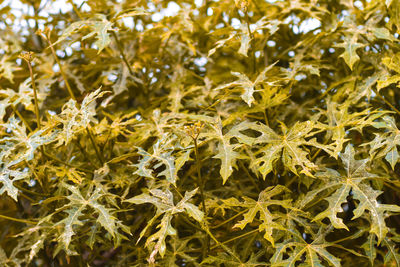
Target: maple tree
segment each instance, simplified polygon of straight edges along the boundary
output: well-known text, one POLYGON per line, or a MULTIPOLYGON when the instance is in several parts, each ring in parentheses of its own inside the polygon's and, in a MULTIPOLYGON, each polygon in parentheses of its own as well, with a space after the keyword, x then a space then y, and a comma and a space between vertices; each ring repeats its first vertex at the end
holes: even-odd
POLYGON ((355 263, 365 266, 400 266, 400 158, 398 149, 400 145, 400 59, 399 48, 400 2, 395 0, 302 0, 140 1, 116 0, 64 1, 62 10, 57 9, 58 1, 21 1, 22 12, 9 0, 0 5, 0 156, 0 266, 348 266, 355 263))

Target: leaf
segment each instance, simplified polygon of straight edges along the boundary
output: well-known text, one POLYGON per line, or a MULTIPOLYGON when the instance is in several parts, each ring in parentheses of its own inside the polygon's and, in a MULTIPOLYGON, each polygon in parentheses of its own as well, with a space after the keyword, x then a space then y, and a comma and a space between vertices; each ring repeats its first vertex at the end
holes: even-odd
POLYGON ((372 234, 367 237, 367 241, 361 246, 364 250, 369 259, 371 265, 373 267, 376 256, 376 249, 375 247, 376 243, 376 239, 375 235, 372 235, 372 234))
POLYGON ((218 145, 218 153, 213 157, 221 160, 220 174, 223 180, 223 185, 233 172, 233 168, 237 168, 236 162, 239 155, 239 153, 235 151, 236 145, 230 145, 230 141, 234 136, 229 133, 224 135, 222 129, 221 121, 218 120, 216 124, 210 124, 210 125, 214 132, 206 135, 211 138, 216 138, 219 140, 218 145))
POLYGON ((372 156, 377 158, 384 157, 386 161, 390 164, 393 170, 398 161, 399 157, 397 146, 400 145, 400 131, 397 127, 395 120, 390 116, 384 116, 382 119, 382 123, 375 123, 374 126, 379 129, 384 129, 384 132, 376 133, 374 140, 373 140, 365 145, 371 146, 370 153, 372 156))
POLYGON ((176 229, 170 224, 174 214, 185 212, 196 220, 200 222, 203 220, 204 215, 202 211, 200 211, 198 207, 188 202, 196 193, 197 189, 189 192, 185 192, 185 194, 181 201, 176 206, 173 201, 173 195, 167 188, 164 192, 158 189, 151 189, 150 194, 144 193, 124 201, 134 204, 152 203, 157 209, 157 211, 155 215, 143 230, 138 241, 143 237, 147 229, 153 224, 155 219, 162 215, 161 223, 157 225, 158 231, 147 238, 146 247, 152 247, 152 251, 149 258, 149 262, 152 263, 155 261, 155 257, 158 253, 163 257, 166 251, 166 247, 165 240, 168 235, 176 235, 176 229))
POLYGON ((57 146, 64 144, 68 144, 72 139, 76 135, 81 132, 86 130, 90 125, 90 123, 99 123, 96 117, 96 104, 95 100, 101 97, 108 92, 105 91, 101 92, 101 87, 95 91, 89 94, 83 99, 82 103, 79 107, 75 100, 71 99, 63 106, 62 111, 59 115, 55 115, 51 118, 57 123, 61 123, 63 126, 63 130, 57 134, 57 139, 58 141, 57 146))
MULTIPOLYGON (((246 34, 241 34, 241 40, 240 47, 238 51, 238 53, 246 57, 247 57, 248 51, 250 47, 251 38, 248 33, 246 34)), ((242 25, 243 29, 242 30, 244 33, 247 29, 245 25, 242 25)))
POLYGON ((278 20, 272 20, 265 16, 253 24, 252 23, 253 28, 249 28, 246 22, 242 22, 237 30, 231 28, 227 29, 223 29, 220 33, 226 33, 228 30, 229 37, 225 39, 220 40, 216 42, 216 46, 208 51, 208 57, 214 54, 216 50, 224 46, 233 45, 234 43, 234 38, 240 39, 240 45, 238 53, 246 57, 248 56, 248 51, 255 32, 263 30, 268 30, 270 35, 272 35, 279 29, 279 25, 283 23, 278 20))
POLYGON ((346 63, 352 71, 355 63, 359 61, 360 58, 356 52, 358 48, 364 47, 364 44, 358 43, 357 40, 357 35, 355 35, 351 38, 346 36, 343 43, 337 45, 334 47, 340 47, 345 49, 345 51, 339 56, 344 59, 346 63))
POLYGON ((216 46, 214 48, 210 49, 208 53, 208 57, 211 57, 216 51, 218 49, 224 46, 225 44, 226 43, 232 40, 235 36, 235 34, 233 33, 231 33, 228 38, 220 40, 216 42, 216 46))
POLYGON ((257 166, 258 171, 262 174, 265 180, 266 175, 272 171, 274 163, 281 158, 284 165, 291 171, 297 175, 297 166, 301 166, 301 172, 313 178, 311 171, 316 169, 316 165, 307 158, 308 152, 303 149, 302 146, 309 145, 323 149, 329 152, 330 147, 321 145, 314 140, 307 141, 305 138, 312 136, 315 123, 311 121, 307 121, 301 123, 297 122, 289 131, 284 124, 281 123, 283 135, 277 135, 274 131, 264 124, 244 122, 236 126, 231 130, 233 135, 241 142, 248 145, 266 144, 257 151, 258 158, 252 163, 253 166, 257 166), (240 133, 246 129, 250 129, 257 132, 262 134, 256 138, 240 133))
POLYGON ((61 178, 66 177, 71 181, 76 184, 78 184, 82 183, 84 176, 85 178, 85 173, 82 172, 77 170, 74 168, 69 168, 61 167, 56 169, 56 175, 61 178))
POLYGON ((394 71, 396 74, 386 71, 382 73, 379 77, 379 79, 377 82, 377 88, 378 92, 382 89, 394 84, 398 85, 400 81, 400 54, 397 53, 391 57, 386 57, 382 59, 382 63, 385 67, 391 71, 394 71))
POLYGON ((149 153, 141 148, 138 148, 138 152, 142 157, 137 164, 133 164, 138 169, 133 173, 140 176, 152 178, 152 170, 153 169, 149 168, 152 163, 156 162, 153 168, 154 170, 164 165, 165 169, 157 174, 158 177, 162 176, 166 177, 167 181, 175 185, 175 184, 178 179, 178 172, 185 162, 189 160, 190 151, 182 154, 176 158, 172 155, 173 151, 173 146, 169 143, 173 142, 175 137, 171 137, 169 140, 167 136, 165 136, 156 142, 153 146, 153 152, 149 153))
POLYGON ((399 155, 396 147, 394 147, 386 154, 385 159, 386 160, 388 161, 394 171, 394 169, 396 164, 397 164, 399 157, 399 155))
POLYGON ((269 66, 268 66, 258 75, 254 82, 253 82, 245 75, 241 73, 237 72, 232 72, 232 75, 236 76, 238 78, 236 81, 218 86, 213 90, 220 90, 227 89, 231 87, 237 88, 241 88, 245 91, 241 94, 241 98, 248 104, 249 108, 255 100, 253 96, 257 86, 266 83, 268 84, 268 82, 265 82, 268 78, 265 74, 269 71, 274 67, 277 62, 274 63, 269 66))
POLYGON ((202 261, 202 265, 207 264, 209 264, 213 266, 218 266, 223 263, 223 266, 230 266, 234 267, 239 266, 244 266, 248 267, 255 266, 266 266, 268 265, 264 262, 259 260, 262 260, 263 251, 261 251, 255 254, 252 253, 246 261, 242 261, 239 257, 234 254, 233 253, 228 255, 225 253, 220 253, 216 256, 210 255, 206 256, 208 257, 202 261))
POLYGON ((84 224, 83 222, 79 220, 79 217, 83 215, 82 210, 86 208, 85 206, 80 206, 79 208, 75 207, 73 207, 65 212, 69 215, 67 217, 57 222, 54 226, 57 226, 61 224, 64 225, 64 229, 62 234, 58 237, 58 241, 63 243, 64 247, 68 254, 69 254, 73 253, 69 250, 69 246, 73 236, 76 234, 73 229, 74 229, 74 226, 83 226, 84 224))
POLYGON ((142 8, 131 8, 133 9, 124 10, 115 15, 115 16, 113 20, 119 20, 127 17, 142 16, 148 15, 152 14, 148 12, 142 8))
POLYGON ((96 14, 93 20, 78 21, 73 23, 65 29, 63 33, 58 39, 52 46, 53 46, 63 41, 78 31, 79 31, 85 27, 89 27, 91 31, 90 33, 82 37, 82 41, 93 36, 96 36, 97 40, 94 44, 98 47, 98 53, 100 53, 104 48, 108 46, 111 41, 108 32, 112 30, 113 23, 107 20, 106 16, 102 14, 96 14))
POLYGON ((379 27, 377 28, 373 28, 372 31, 376 38, 381 39, 383 39, 391 41, 396 42, 397 40, 390 32, 387 28, 379 27))
POLYGON ((1 58, 0 63, 0 77, 3 77, 10 81, 12 84, 14 81, 14 75, 13 73, 17 71, 19 69, 15 63, 9 61, 10 59, 11 58, 7 55, 5 55, 1 58))
POLYGON ((277 218, 276 214, 274 214, 269 210, 270 206, 278 205, 284 208, 290 208, 291 204, 289 199, 281 200, 272 198, 289 190, 283 186, 278 185, 276 186, 268 187, 260 193, 257 201, 247 197, 243 197, 244 202, 240 202, 236 200, 230 200, 230 205, 235 206, 244 207, 249 210, 244 214, 244 218, 233 226, 233 228, 238 228, 243 229, 248 224, 252 223, 257 215, 259 213, 259 219, 262 223, 260 224, 258 228, 260 232, 265 231, 264 238, 270 242, 274 248, 275 244, 275 241, 272 235, 274 229, 285 230, 285 228, 275 221, 277 218))
POLYGON ((371 228, 369 232, 375 234, 378 238, 378 245, 384 239, 388 231, 388 227, 386 226, 385 219, 391 212, 400 212, 400 206, 383 204, 378 203, 377 198, 383 192, 378 190, 373 189, 367 182, 369 180, 377 179, 377 176, 368 172, 367 167, 368 159, 359 160, 355 160, 355 151, 351 144, 346 146, 345 153, 340 155, 345 172, 346 173, 342 174, 332 169, 316 174, 317 177, 326 181, 324 185, 307 194, 314 196, 328 188, 334 188, 333 193, 329 197, 324 199, 329 203, 328 209, 318 214, 313 221, 320 220, 326 217, 329 218, 332 224, 336 228, 343 228, 348 230, 348 227, 343 223, 342 219, 337 217, 337 213, 343 211, 341 205, 347 202, 346 198, 351 190, 353 194, 353 198, 359 201, 354 211, 353 219, 360 217, 368 211, 371 228))
POLYGON ((80 216, 87 215, 83 212, 87 211, 87 208, 91 207, 98 216, 96 222, 102 226, 112 237, 116 237, 118 235, 118 230, 121 226, 124 230, 124 226, 119 223, 113 215, 115 209, 107 208, 99 202, 99 199, 103 197, 101 193, 102 189, 101 187, 95 187, 93 191, 89 194, 87 198, 83 197, 79 189, 75 186, 64 184, 62 185, 72 193, 66 197, 70 202, 64 206, 68 209, 65 212, 69 215, 55 224, 56 225, 65 225, 62 232, 58 239, 63 245, 66 252, 69 254, 74 253, 69 248, 72 237, 77 234, 74 230, 75 226, 83 226, 86 222, 81 218, 80 220, 80 216))
POLYGON ((8 166, 12 166, 20 163, 24 161, 31 161, 34 157, 35 152, 39 147, 43 145, 48 144, 54 141, 58 132, 56 131, 48 133, 48 129, 39 129, 34 132, 27 134, 27 130, 24 124, 13 117, 11 117, 8 122, 0 125, 8 129, 10 133, 9 136, 6 136, 0 139, 0 143, 7 143, 7 151, 2 155, 4 161, 7 156, 8 166))
POLYGON ((0 181, 2 185, 0 189, 0 195, 2 195, 5 191, 12 198, 16 201, 18 201, 18 189, 12 184, 17 181, 25 179, 29 177, 29 172, 26 171, 14 170, 8 168, 10 167, 6 166, 0 169, 0 181))
POLYGON ((356 130, 361 133, 364 127, 367 127, 374 123, 375 120, 384 114, 383 112, 375 111, 371 111, 367 109, 360 112, 348 112, 351 106, 351 102, 349 101, 339 104, 332 101, 328 99, 326 110, 320 110, 320 115, 326 117, 326 123, 318 123, 317 127, 327 132, 326 139, 332 139, 335 148, 330 155, 336 158, 338 154, 342 151, 344 143, 348 141, 346 132, 356 130))
POLYGON ((303 260, 301 259, 305 257, 303 266, 323 266, 321 260, 323 259, 331 266, 339 267, 341 260, 337 258, 325 249, 333 245, 333 244, 324 240, 324 237, 319 235, 313 242, 307 243, 301 236, 298 232, 293 232, 292 238, 285 241, 277 245, 275 252, 271 259, 272 266, 286 266, 291 267, 297 266, 296 263, 303 260), (289 254, 289 258, 285 259, 284 258, 285 253, 290 247, 293 251, 289 254))
MULTIPOLYGON (((23 82, 19 84, 18 88, 18 92, 15 91, 11 89, 4 90, 0 90, 0 95, 7 97, 5 103, 6 103, 6 107, 11 105, 18 106, 18 104, 22 104, 27 110, 34 111, 33 98, 34 100, 34 92, 30 85, 31 83, 31 79, 29 78, 23 82)), ((38 96, 38 100, 42 98, 38 96)))
POLYGON ((384 258, 384 263, 387 264, 391 262, 398 266, 400 265, 400 253, 399 253, 395 243, 391 240, 389 238, 385 238, 383 241, 383 243, 387 248, 388 250, 384 258))

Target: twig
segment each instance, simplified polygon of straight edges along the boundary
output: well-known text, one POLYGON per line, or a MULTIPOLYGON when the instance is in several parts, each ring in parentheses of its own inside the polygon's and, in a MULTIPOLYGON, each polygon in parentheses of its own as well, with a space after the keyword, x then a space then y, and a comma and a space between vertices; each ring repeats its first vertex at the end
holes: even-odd
POLYGON ((121 43, 118 38, 117 34, 113 31, 112 30, 112 34, 116 42, 120 53, 124 62, 127 67, 130 74, 130 75, 134 76, 134 73, 127 59, 125 54, 121 43))
POLYGON ((256 61, 255 52, 253 48, 254 40, 254 36, 252 32, 251 31, 249 21, 250 19, 248 15, 247 8, 245 12, 246 19, 247 29, 251 40, 250 41, 251 46, 252 44, 251 51, 253 66, 253 73, 257 72, 256 71, 256 61))
POLYGON ((400 111, 395 107, 387 100, 375 89, 373 88, 371 88, 377 96, 381 99, 394 111, 399 115, 400 115, 400 111))
POLYGON ((57 65, 59 66, 60 72, 63 78, 69 94, 72 99, 75 100, 76 100, 76 98, 74 94, 68 81, 68 79, 64 71, 63 72, 63 67, 54 49, 54 47, 51 41, 51 32, 50 28, 46 27, 44 31, 40 30, 39 29, 36 33, 46 39, 49 45, 49 47, 51 50, 53 56, 56 61, 57 65))
POLYGON ((37 93, 37 88, 35 83, 35 79, 34 77, 31 63, 34 58, 33 56, 33 52, 24 52, 26 53, 21 53, 21 55, 19 57, 24 60, 25 60, 28 66, 30 74, 32 87, 34 92, 34 107, 36 116, 37 124, 38 129, 41 129, 41 124, 39 111, 37 93))

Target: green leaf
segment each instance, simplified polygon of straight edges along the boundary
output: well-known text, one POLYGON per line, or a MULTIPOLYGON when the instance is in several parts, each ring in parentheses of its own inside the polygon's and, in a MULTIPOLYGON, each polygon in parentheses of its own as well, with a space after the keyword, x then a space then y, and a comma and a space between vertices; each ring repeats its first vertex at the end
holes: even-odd
POLYGON ((156 214, 142 231, 138 242, 144 235, 146 231, 161 214, 163 216, 160 223, 157 225, 158 231, 146 239, 146 247, 152 247, 152 251, 149 257, 149 262, 155 262, 155 257, 158 253, 163 257, 166 251, 166 247, 165 240, 168 235, 176 235, 176 229, 170 224, 174 214, 185 212, 191 217, 200 222, 203 220, 204 215, 202 211, 200 211, 198 207, 188 202, 196 193, 197 189, 189 192, 185 192, 185 194, 181 201, 176 206, 173 201, 173 194, 168 189, 164 191, 157 189, 151 189, 150 194, 144 193, 124 201, 134 204, 152 203, 157 209, 156 214))
POLYGON ((269 78, 265 75, 275 66, 276 62, 275 63, 268 66, 258 75, 254 82, 253 82, 245 75, 241 73, 237 72, 232 72, 232 75, 236 76, 238 78, 236 81, 221 85, 215 88, 214 90, 222 90, 234 87, 234 90, 238 89, 242 89, 245 91, 241 93, 241 98, 248 104, 249 108, 255 100, 253 96, 257 86, 261 85, 264 83, 268 84, 270 83, 265 81, 269 78))
POLYGON ((307 243, 301 236, 298 232, 293 232, 293 238, 285 241, 277 245, 275 252, 271 259, 272 266, 285 266, 292 267, 297 266, 296 263, 302 261, 302 257, 305 257, 304 264, 301 266, 327 266, 322 264, 321 259, 325 260, 330 266, 339 267, 341 260, 330 253, 325 249, 333 245, 333 244, 324 240, 324 236, 319 235, 312 243, 307 243), (289 255, 290 258, 284 259, 284 255, 287 254, 287 249, 292 249, 292 251, 289 255))
POLYGON ((369 126, 373 124, 375 120, 384 114, 383 112, 375 111, 371 111, 367 109, 360 112, 348 112, 351 107, 351 102, 349 101, 339 104, 332 101, 328 99, 327 106, 326 110, 320 110, 320 115, 326 117, 326 123, 318 123, 317 127, 327 132, 326 139, 332 139, 334 147, 334 149, 330 155, 336 158, 338 154, 342 151, 344 143, 348 141, 346 132, 355 130, 362 133, 363 128, 369 126))
POLYGON ((309 121, 300 123, 298 122, 289 130, 282 122, 281 126, 283 135, 277 135, 274 131, 264 124, 244 122, 236 126, 231 130, 233 135, 241 142, 248 145, 266 144, 260 148, 257 153, 259 156, 252 164, 253 166, 257 166, 258 171, 262 174, 265 180, 266 175, 272 171, 274 163, 281 158, 284 165, 291 171, 297 175, 297 171, 296 167, 300 165, 301 172, 313 178, 311 171, 316 169, 316 165, 307 158, 309 152, 303 149, 303 145, 311 145, 325 150, 330 152, 330 146, 323 146, 314 140, 312 139, 308 141, 304 138, 312 137, 315 124, 313 121, 309 121), (262 134, 256 138, 240 133, 248 129, 258 132, 262 134))
POLYGON ((214 132, 213 132, 207 136, 211 138, 216 138, 219 140, 218 145, 218 153, 213 157, 221 160, 220 174, 222 178, 224 184, 233 172, 233 168, 237 168, 236 162, 238 157, 240 154, 234 150, 238 145, 231 145, 230 140, 235 136, 229 133, 224 135, 222 129, 222 125, 220 121, 215 124, 210 124, 214 132))
POLYGON ((152 178, 152 171, 149 167, 153 162, 157 162, 152 169, 156 169, 162 166, 166 167, 164 170, 158 173, 158 177, 162 176, 166 177, 167 181, 175 185, 175 184, 178 179, 178 172, 185 162, 189 160, 190 151, 183 154, 176 159, 172 154, 174 149, 170 143, 170 142, 174 141, 175 136, 170 139, 166 136, 156 142, 153 146, 153 152, 149 153, 141 148, 138 148, 138 152, 142 157, 137 164, 133 165, 138 169, 133 173, 140 176, 152 178))
POLYGON ((344 60, 351 70, 353 70, 353 67, 355 63, 359 61, 360 58, 357 53, 357 49, 358 49, 365 46, 366 45, 357 42, 357 35, 353 35, 355 36, 351 37, 346 36, 343 43, 337 45, 334 47, 340 47, 345 49, 345 51, 340 55, 344 60))
POLYGON ((233 226, 234 228, 238 228, 242 229, 248 224, 252 223, 257 215, 259 213, 259 219, 261 223, 258 228, 260 232, 265 231, 264 238, 270 242, 274 248, 275 242, 274 238, 272 234, 274 229, 285 230, 285 228, 275 221, 278 217, 269 210, 270 206, 278 205, 284 208, 290 208, 291 204, 289 199, 281 200, 272 198, 289 190, 283 186, 277 185, 278 186, 269 187, 264 190, 260 193, 257 201, 247 197, 243 197, 244 201, 243 203, 233 199, 229 201, 231 205, 235 206, 244 207, 249 210, 244 214, 244 218, 233 226))
POLYGON ((13 184, 14 182, 28 178, 30 176, 29 172, 25 171, 15 170, 10 169, 8 166, 6 166, 0 169, 0 181, 2 185, 0 189, 0 195, 1 195, 5 192, 12 198, 16 201, 18 201, 18 190, 13 184))
POLYGON ((343 223, 341 219, 337 217, 337 213, 342 212, 341 205, 347 202, 346 198, 351 190, 353 194, 353 198, 359 201, 354 212, 353 219, 369 214, 370 226, 371 224, 370 232, 374 234, 378 237, 378 245, 384 239, 388 231, 385 221, 386 217, 393 212, 400 212, 400 206, 383 204, 378 203, 377 197, 382 194, 382 191, 373 189, 367 182, 368 180, 377 179, 377 176, 367 171, 367 167, 368 159, 359 160, 355 160, 355 152, 353 146, 349 144, 346 146, 345 153, 340 155, 345 172, 346 173, 342 174, 334 170, 329 170, 316 174, 316 177, 325 181, 324 185, 307 194, 314 196, 328 188, 334 188, 333 192, 329 197, 324 199, 329 203, 328 208, 316 216, 313 220, 320 220, 326 217, 329 218, 332 224, 336 228, 343 228, 348 230, 347 226, 343 223), (367 209, 369 213, 366 213, 367 209))
POLYGON ((398 85, 400 81, 400 54, 398 53, 397 53, 390 57, 385 57, 381 60, 383 65, 390 71, 388 71, 382 72, 377 83, 377 90, 380 91, 380 90, 389 86, 392 84, 394 84, 398 85))
POLYGON ((108 31, 112 30, 113 23, 107 20, 106 16, 102 14, 96 14, 93 20, 88 20, 76 22, 73 23, 65 29, 63 33, 53 45, 53 46, 61 42, 85 27, 89 27, 91 31, 90 33, 82 37, 82 41, 83 40, 87 39, 93 36, 96 36, 97 40, 94 44, 98 47, 98 54, 106 47, 110 44, 111 40, 108 31))
POLYGON ((385 238, 383 241, 383 245, 385 245, 386 246, 388 250, 385 256, 384 257, 384 263, 387 264, 392 263, 393 265, 400 266, 400 254, 398 248, 396 248, 396 244, 391 240, 389 238, 385 238))
POLYGON ((261 258, 262 258, 263 254, 263 251, 261 251, 255 254, 252 253, 246 261, 242 261, 239 257, 232 253, 233 254, 220 253, 216 256, 210 255, 206 256, 208 257, 202 261, 202 265, 209 264, 211 264, 208 266, 218 266, 223 263, 223 266, 229 266, 233 267, 238 266, 244 266, 248 267, 255 266, 267 266, 267 263, 263 262, 261 258))
POLYGON ((148 15, 152 14, 148 12, 142 8, 133 8, 131 9, 123 10, 123 11, 115 15, 115 18, 112 20, 119 20, 127 17, 142 16, 148 15))
POLYGON ((70 202, 64 206, 68 209, 65 212, 69 215, 55 224, 56 225, 64 225, 62 232, 58 239, 63 244, 65 251, 69 254, 74 253, 69 248, 72 238, 76 233, 75 229, 80 226, 83 227, 85 221, 81 217, 87 214, 88 208, 92 208, 97 215, 96 223, 100 224, 114 239, 118 235, 118 230, 120 227, 125 228, 116 219, 113 214, 116 209, 107 208, 99 202, 104 194, 102 187, 95 187, 93 191, 89 193, 86 198, 82 195, 78 187, 66 184, 62 186, 69 190, 72 194, 68 195, 67 198, 70 202))
POLYGON ((1 58, 0 63, 0 77, 3 77, 10 81, 12 84, 14 81, 14 75, 13 73, 17 71, 19 69, 16 64, 10 61, 9 62, 10 58, 8 55, 5 55, 1 58))
POLYGON ((381 39, 383 39, 396 42, 397 41, 398 41, 390 32, 387 28, 380 27, 378 28, 373 28, 372 31, 376 38, 381 39))
POLYGON ((383 129, 386 131, 380 133, 376 133, 374 138, 371 142, 367 143, 371 148, 370 153, 373 157, 377 158, 384 157, 386 161, 390 164, 393 170, 399 159, 397 147, 400 143, 400 131, 397 127, 395 120, 390 116, 386 116, 382 118, 382 123, 375 123, 374 126, 379 129, 383 129))
POLYGON ((84 224, 83 222, 79 220, 79 217, 83 215, 82 211, 87 207, 85 206, 80 206, 79 208, 75 207, 73 207, 65 212, 69 215, 67 217, 57 222, 54 226, 57 226, 61 224, 65 227, 62 233, 58 238, 58 241, 63 243, 61 244, 63 244, 66 251, 70 254, 73 253, 69 250, 69 246, 73 236, 77 233, 74 232, 74 226, 83 226, 84 224))
POLYGON ((2 155, 9 154, 15 154, 10 157, 8 155, 8 165, 12 166, 24 161, 30 161, 34 159, 35 153, 39 147, 52 142, 56 139, 58 132, 56 131, 48 133, 48 129, 39 129, 34 132, 27 134, 27 130, 24 124, 13 117, 11 117, 8 122, 0 125, 9 129, 10 135, 4 137, 0 139, 0 143, 7 143, 7 152, 2 155))
POLYGON ((376 256, 377 252, 376 251, 376 236, 371 234, 367 237, 367 241, 361 246, 364 250, 372 266, 374 265, 374 263, 376 256))
POLYGON ((57 146, 64 144, 68 144, 73 138, 75 136, 79 133, 86 130, 90 125, 90 123, 98 124, 96 109, 96 100, 108 92, 106 91, 101 91, 101 87, 86 96, 83 100, 81 105, 79 107, 75 100, 71 99, 64 105, 60 114, 52 116, 52 119, 57 123, 61 123, 63 126, 63 130, 58 133, 56 140, 58 140, 57 146))

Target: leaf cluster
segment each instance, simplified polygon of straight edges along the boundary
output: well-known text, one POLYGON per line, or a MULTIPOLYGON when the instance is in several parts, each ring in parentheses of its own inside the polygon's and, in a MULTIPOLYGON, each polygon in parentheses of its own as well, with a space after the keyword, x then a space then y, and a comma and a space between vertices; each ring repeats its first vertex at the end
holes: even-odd
POLYGON ((376 0, 308 0, 135 1, 121 0, 65 1, 24 1, 22 14, 10 0, 0 6, 0 163, 0 266, 343 266, 400 266, 400 155, 400 45, 400 2, 376 0), (64 2, 65 9, 57 10, 58 2, 64 2))

